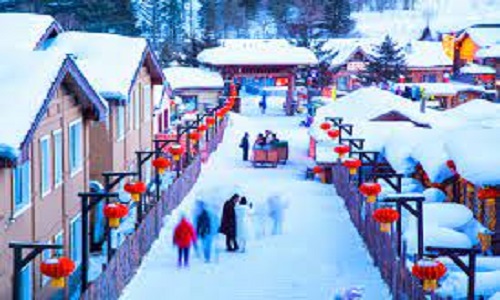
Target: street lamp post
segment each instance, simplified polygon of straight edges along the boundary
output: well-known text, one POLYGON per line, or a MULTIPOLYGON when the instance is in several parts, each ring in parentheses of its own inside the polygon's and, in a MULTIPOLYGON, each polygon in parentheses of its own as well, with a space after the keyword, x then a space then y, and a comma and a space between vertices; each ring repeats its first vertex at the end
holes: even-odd
POLYGON ((61 249, 64 247, 61 245, 42 243, 16 242, 9 242, 9 248, 13 249, 14 253, 13 273, 12 298, 14 300, 20 300, 22 291, 21 273, 23 268, 31 262, 37 256, 45 250, 50 249, 61 249), (28 249, 32 250, 28 254, 23 257, 23 250, 28 249))

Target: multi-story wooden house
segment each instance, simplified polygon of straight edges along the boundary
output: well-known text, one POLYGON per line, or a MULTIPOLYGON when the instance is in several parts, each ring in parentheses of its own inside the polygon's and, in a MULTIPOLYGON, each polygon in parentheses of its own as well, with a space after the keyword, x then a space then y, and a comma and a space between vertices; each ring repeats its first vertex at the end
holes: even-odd
MULTIPOLYGON (((42 51, 16 51, 0 55, 0 98, 0 223, 0 299, 11 299, 13 260, 12 250, 7 246, 10 241, 39 242, 53 242, 64 245, 63 253, 73 259, 78 266, 81 259, 81 227, 80 200, 76 193, 85 190, 89 183, 90 171, 90 132, 95 120, 104 120, 107 116, 107 104, 90 85, 76 65, 73 59, 63 54, 49 53, 42 51)), ((27 266, 22 272, 22 299, 34 299, 41 296, 48 281, 37 270, 41 259, 50 257, 53 253, 46 251, 27 266)))

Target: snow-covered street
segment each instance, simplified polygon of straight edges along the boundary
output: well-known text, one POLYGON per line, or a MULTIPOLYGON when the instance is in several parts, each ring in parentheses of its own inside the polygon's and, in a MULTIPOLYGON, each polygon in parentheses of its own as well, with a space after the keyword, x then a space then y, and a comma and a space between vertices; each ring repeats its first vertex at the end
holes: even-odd
MULTIPOLYGON (((279 103, 270 108, 272 116, 261 116, 258 112, 251 113, 257 105, 248 98, 243 116, 232 114, 231 124, 219 149, 204 166, 199 182, 177 210, 167 218, 159 239, 153 246, 135 277, 123 292, 121 300, 150 299, 177 299, 181 300, 212 299, 333 299, 334 292, 342 288, 363 287, 365 299, 390 299, 390 294, 367 252, 360 237, 350 221, 341 199, 336 196, 333 186, 305 180, 305 168, 312 163, 306 155, 308 140, 306 129, 298 127, 299 118, 280 116, 279 103), (210 187, 225 186, 230 187, 235 186, 256 205, 263 204, 269 193, 278 192, 283 194, 289 205, 285 213, 284 234, 277 236, 268 235, 249 241, 246 253, 229 253, 222 249, 218 261, 207 264, 193 254, 189 269, 178 269, 176 265, 177 252, 172 243, 173 228, 178 221, 180 213, 185 212, 189 214, 196 195, 210 187), (266 128, 278 132, 278 137, 289 141, 291 150, 289 164, 273 169, 256 169, 241 161, 241 152, 237 144, 245 131, 249 131, 252 141, 258 132, 263 132, 266 128)), ((221 204, 230 195, 221 190, 221 204)))

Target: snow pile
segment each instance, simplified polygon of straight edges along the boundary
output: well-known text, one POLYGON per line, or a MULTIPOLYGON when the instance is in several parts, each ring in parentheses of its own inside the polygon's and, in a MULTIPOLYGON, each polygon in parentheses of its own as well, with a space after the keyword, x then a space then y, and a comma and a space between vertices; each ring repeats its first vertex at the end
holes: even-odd
POLYGON ((425 197, 425 201, 426 203, 435 202, 441 203, 445 202, 447 197, 445 193, 440 189, 436 188, 428 188, 423 191, 423 196, 425 197))
POLYGON ((332 67, 339 66, 346 63, 350 58, 356 51, 360 51, 368 57, 373 54, 373 47, 379 44, 383 41, 379 38, 375 39, 361 38, 363 39, 350 38, 352 39, 331 39, 326 42, 323 47, 324 51, 328 51, 334 55, 330 63, 332 67))
POLYGON ((15 52, 7 52, 0 55, 0 93, 4 100, 0 102, 0 148, 5 149, 1 152, 5 154, 10 151, 9 157, 15 154, 23 142, 35 119, 47 98, 51 87, 58 75, 65 59, 65 55, 54 53, 48 53, 40 51, 35 52, 19 50, 15 52))
POLYGON ((459 69, 461 74, 496 74, 496 70, 493 68, 489 66, 476 64, 472 63, 470 63, 459 69))
POLYGON ((303 47, 295 47, 285 40, 253 40, 241 39, 239 40, 225 40, 223 45, 218 47, 207 49, 201 52, 197 58, 202 63, 213 65, 313 65, 318 63, 316 56, 311 50, 303 47))
POLYGON ((396 84, 395 86, 403 89, 408 86, 410 87, 417 86, 424 89, 424 94, 428 95, 428 96, 432 95, 447 96, 454 96, 458 93, 468 91, 485 92, 484 87, 458 82, 451 82, 447 83, 414 83, 396 84))
POLYGON ((500 149, 500 139, 496 138, 500 136, 500 128, 491 129, 477 128, 467 128, 459 131, 451 132, 448 137, 445 147, 450 157, 454 162, 460 175, 467 180, 477 185, 495 185, 500 184, 500 161, 498 158, 498 149, 500 149))
MULTIPOLYGON (((446 297, 453 297, 453 299, 466 299, 467 297, 468 277, 461 271, 456 272, 449 272, 443 281, 441 287, 436 292, 439 296, 446 297)), ((475 283, 475 295, 478 296, 482 295, 488 297, 500 291, 500 271, 491 271, 489 272, 476 272, 475 283)))
POLYGON ((55 21, 53 17, 48 15, 42 15, 26 13, 0 13, 0 34, 2 37, 2 41, 0 44, 0 49, 32 50, 36 48, 41 39, 50 27, 55 21))
POLYGON ((500 105, 483 99, 474 99, 458 106, 452 109, 447 110, 442 113, 449 118, 459 119, 458 120, 463 123, 482 122, 486 120, 500 120, 500 105))
POLYGON ((443 47, 441 42, 412 41, 403 46, 404 46, 405 53, 407 65, 410 68, 414 67, 419 68, 442 66, 452 66, 453 62, 444 52, 443 47))
POLYGON ((112 34, 77 32, 64 32, 56 37, 49 46, 49 50, 72 55, 78 66, 89 80, 97 91, 106 99, 113 99, 128 100, 128 98, 131 86, 138 70, 147 46, 145 38, 134 38, 112 34))
POLYGON ((474 42, 481 47, 490 46, 500 44, 500 27, 494 25, 486 27, 473 27, 466 29, 465 33, 469 35, 474 42))
POLYGON ((198 88, 223 89, 224 87, 224 82, 221 75, 219 73, 199 68, 185 67, 171 67, 163 70, 163 72, 167 81, 170 85, 173 90, 180 89, 194 89, 198 88))

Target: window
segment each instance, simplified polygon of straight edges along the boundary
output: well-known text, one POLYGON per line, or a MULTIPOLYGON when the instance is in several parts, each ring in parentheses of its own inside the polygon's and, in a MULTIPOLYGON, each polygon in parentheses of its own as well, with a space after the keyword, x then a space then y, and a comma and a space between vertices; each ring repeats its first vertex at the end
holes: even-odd
POLYGON ((139 129, 141 118, 140 113, 141 95, 141 87, 139 84, 135 90, 134 101, 134 129, 139 129))
MULTIPOLYGON (((45 261, 51 258, 52 256, 52 250, 50 249, 44 249, 41 255, 42 261, 45 261)), ((42 275, 41 282, 41 286, 43 286, 47 285, 50 281, 50 277, 42 275)), ((49 244, 51 244, 50 240, 48 243, 49 244)))
POLYGON ((79 120, 74 122, 70 123, 69 128, 69 153, 70 171, 72 176, 82 170, 83 164, 82 149, 83 145, 82 140, 83 140, 82 133, 82 124, 81 120, 79 120))
POLYGON ((13 169, 13 188, 14 210, 14 216, 21 213, 30 204, 31 198, 31 165, 29 160, 13 169))
POLYGON ((63 179, 63 155, 62 134, 62 130, 58 130, 53 132, 54 154, 54 184, 56 187, 62 183, 63 179))
MULTIPOLYGON (((63 235, 63 231, 61 231, 55 236, 54 237, 54 244, 59 245, 64 245, 63 235)), ((54 254, 57 256, 62 256, 64 252, 64 249, 62 248, 60 249, 58 249, 54 250, 54 254)))
POLYGON ((50 170, 51 164, 50 141, 50 136, 45 136, 40 139, 40 159, 41 166, 40 170, 41 186, 42 197, 47 195, 51 189, 51 183, 50 170))
POLYGON ((29 300, 33 299, 32 286, 33 282, 32 271, 32 264, 30 263, 24 267, 21 272, 20 277, 21 282, 20 299, 23 300, 29 300))
POLYGON ((117 134, 117 140, 119 141, 123 139, 125 135, 125 110, 124 106, 120 105, 121 106, 117 106, 117 116, 116 120, 117 134))
POLYGON ((427 74, 423 75, 423 82, 428 82, 433 83, 437 82, 437 76, 434 74, 427 74))
POLYGON ((149 121, 151 119, 152 113, 151 109, 152 103, 151 91, 151 87, 150 85, 146 85, 143 87, 144 103, 144 119, 145 121, 149 121))
POLYGON ((70 233, 70 258, 74 261, 77 266, 80 264, 82 257, 82 224, 81 215, 76 216, 71 222, 70 233))

